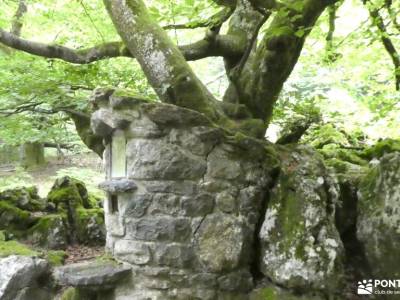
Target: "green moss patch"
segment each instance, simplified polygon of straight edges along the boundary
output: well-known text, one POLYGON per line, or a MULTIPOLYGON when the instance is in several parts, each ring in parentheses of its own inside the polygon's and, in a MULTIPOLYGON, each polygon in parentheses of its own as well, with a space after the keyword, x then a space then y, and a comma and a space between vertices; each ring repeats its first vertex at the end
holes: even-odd
POLYGON ((80 243, 91 245, 96 245, 103 244, 105 240, 104 214, 103 210, 99 208, 93 209, 86 209, 80 208, 76 210, 77 221, 75 225, 76 235, 80 243))
POLYGON ((68 242, 68 236, 65 224, 66 224, 66 216, 63 214, 52 214, 41 217, 37 223, 27 231, 26 235, 26 239, 31 243, 37 246, 52 249, 63 249, 67 246, 68 242))
POLYGON ((400 152, 400 140, 390 139, 386 139, 376 143, 376 144, 366 149, 363 153, 363 155, 365 158, 370 160, 374 158, 379 158, 383 156, 385 154, 395 152, 400 152))
POLYGON ((0 201, 4 201, 9 203, 12 205, 24 210, 33 211, 39 211, 44 210, 45 206, 45 201, 38 196, 38 192, 35 186, 29 187, 24 187, 13 189, 6 190, 0 193, 0 201))
POLYGON ((49 251, 46 256, 47 259, 52 266, 56 266, 63 265, 65 260, 67 257, 66 251, 58 250, 56 251, 49 251))
POLYGON ((47 197, 48 201, 54 203, 57 210, 66 211, 70 208, 75 208, 80 207, 91 208, 91 207, 87 190, 83 182, 68 176, 57 179, 47 197))
POLYGON ((16 241, 1 241, 0 239, 0 257, 6 257, 12 255, 33 256, 37 256, 39 253, 24 245, 16 241))
POLYGON ((4 201, 0 201, 0 229, 15 230, 13 229, 19 230, 23 230, 28 228, 36 222, 36 218, 32 216, 30 212, 22 210, 16 207, 8 202, 4 201))
POLYGON ((71 288, 66 289, 63 293, 60 298, 62 300, 79 300, 81 299, 78 292, 76 288, 75 288, 69 287, 71 288))

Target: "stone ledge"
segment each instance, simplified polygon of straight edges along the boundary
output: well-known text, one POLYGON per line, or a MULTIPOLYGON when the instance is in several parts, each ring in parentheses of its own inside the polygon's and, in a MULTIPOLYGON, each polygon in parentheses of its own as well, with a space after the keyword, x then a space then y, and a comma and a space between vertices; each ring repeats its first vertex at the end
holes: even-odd
POLYGON ((115 287, 119 281, 131 274, 131 268, 112 262, 86 262, 82 263, 78 263, 65 266, 59 267, 54 270, 54 277, 59 284, 63 286, 71 286, 83 289, 110 289, 115 287))
POLYGON ((122 179, 117 179, 107 180, 99 184, 99 188, 107 192, 112 193, 117 193, 133 191, 137 189, 137 185, 136 184, 133 180, 124 178, 120 178, 122 179))

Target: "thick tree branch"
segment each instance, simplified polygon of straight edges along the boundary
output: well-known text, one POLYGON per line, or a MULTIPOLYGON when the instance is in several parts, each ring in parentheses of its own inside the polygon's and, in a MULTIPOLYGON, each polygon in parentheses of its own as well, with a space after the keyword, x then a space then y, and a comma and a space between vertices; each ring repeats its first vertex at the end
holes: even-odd
MULTIPOLYGON (((27 7, 24 0, 20 0, 16 13, 15 13, 11 24, 11 28, 10 33, 18 37, 21 35, 21 32, 23 24, 23 17, 26 13, 27 11, 27 7)), ((0 50, 4 52, 5 54, 10 55, 13 51, 13 49, 5 46, 0 43, 0 50)))
POLYGON ((196 76, 177 47, 171 40, 166 33, 150 16, 143 0, 103 0, 106 8, 117 30, 123 41, 131 53, 135 56, 150 84, 155 90, 161 101, 192 109, 205 114, 212 120, 218 122, 225 122, 226 117, 212 95, 196 76))
POLYGON ((9 47, 26 52, 31 54, 48 58, 57 58, 71 63, 84 64, 90 63, 102 59, 123 56, 130 56, 130 54, 126 47, 120 42, 111 42, 95 46, 91 48, 76 50, 66 47, 58 45, 52 45, 26 40, 0 29, 0 42, 9 47))
POLYGON ((77 145, 71 144, 62 144, 51 142, 44 142, 43 145, 44 147, 49 148, 63 149, 70 150, 75 149, 73 148, 77 145))
POLYGON ((225 69, 231 82, 223 98, 224 102, 236 103, 237 105, 240 101, 240 98, 238 89, 238 85, 235 74, 239 73, 241 74, 245 64, 248 60, 250 55, 254 52, 253 49, 256 49, 256 45, 258 32, 263 23, 265 18, 255 7, 256 5, 254 1, 244 0, 238 0, 235 11, 230 21, 229 25, 228 34, 235 37, 246 49, 243 56, 239 57, 225 57, 225 69))
POLYGON ((236 90, 238 94, 239 103, 246 105, 254 117, 262 120, 268 123, 272 117, 273 107, 277 100, 284 83, 289 76, 298 60, 306 38, 317 20, 326 7, 335 3, 335 1, 311 0, 287 0, 283 8, 279 8, 284 13, 277 13, 267 29, 262 40, 257 47, 252 52, 248 60, 236 85, 236 90), (301 5, 301 9, 297 8, 301 5))
MULTIPOLYGON (((110 42, 102 44, 89 48, 77 50, 58 45, 52 45, 26 40, 0 29, 0 42, 11 48, 19 50, 35 55, 47 58, 54 58, 77 64, 88 64, 99 60, 117 57, 134 57, 122 42, 110 42)), ((232 36, 224 35, 217 35, 214 40, 205 39, 191 44, 180 46, 179 49, 187 61, 196 60, 212 56, 237 57, 241 55, 244 50, 238 39, 232 36)))
POLYGON ((365 1, 364 1, 369 11, 373 23, 377 28, 379 32, 382 43, 385 49, 391 58, 394 66, 395 87, 398 92, 400 89, 400 56, 395 47, 392 41, 389 37, 389 35, 383 19, 379 12, 379 9, 373 8, 365 1))
POLYGON ((240 58, 245 50, 245 46, 241 41, 241 40, 231 35, 218 35, 212 40, 206 38, 192 44, 184 45, 180 46, 179 48, 186 60, 190 61, 212 56, 221 56, 227 58, 240 58))

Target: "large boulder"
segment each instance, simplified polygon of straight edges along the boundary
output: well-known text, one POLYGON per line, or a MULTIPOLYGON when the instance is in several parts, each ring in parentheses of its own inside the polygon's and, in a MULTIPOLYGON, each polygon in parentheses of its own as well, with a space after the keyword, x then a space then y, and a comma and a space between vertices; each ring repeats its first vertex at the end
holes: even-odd
POLYGON ((383 156, 377 165, 373 167, 360 184, 358 211, 357 232, 358 238, 364 247, 366 257, 373 271, 373 275, 385 278, 396 278, 400 277, 400 262, 396 254, 400 246, 400 234, 399 230, 400 220, 400 152, 394 152, 383 156))
POLYGON ((66 216, 58 214, 52 214, 41 217, 37 223, 29 229, 26 236, 28 241, 34 245, 39 246, 50 249, 65 249, 68 244, 68 240, 69 236, 66 225, 66 216))
POLYGON ((80 208, 76 210, 78 218, 74 229, 76 232, 77 239, 79 243, 89 245, 104 245, 106 232, 105 233, 104 214, 103 209, 98 208, 88 209, 80 208))
POLYGON ((58 178, 53 185, 47 197, 48 201, 55 204, 57 210, 63 210, 67 211, 69 209, 83 206, 85 208, 91 208, 91 206, 88 193, 84 183, 74 178, 67 176, 63 176, 65 177, 58 178))
MULTIPOLYGON (((34 230, 39 235, 41 235, 40 239, 45 242, 47 237, 43 233, 56 230, 61 234, 60 239, 61 244, 64 236, 67 237, 68 242, 76 242, 84 244, 97 245, 103 245, 105 240, 104 214, 102 209, 99 208, 96 203, 93 203, 84 183, 68 176, 57 179, 47 197, 48 201, 54 204, 55 209, 58 214, 58 222, 55 218, 51 218, 53 222, 47 222, 50 220, 41 220, 42 222, 52 226, 45 226, 44 230, 34 230), (66 231, 66 236, 59 226, 61 217, 66 231)), ((51 247, 51 241, 47 241, 47 247, 56 249, 64 247, 51 247)), ((41 228, 37 225, 38 229, 41 228)))
POLYGON ((302 291, 306 291, 310 289, 324 291, 328 294, 333 291, 341 284, 342 272, 343 246, 335 226, 334 218, 335 206, 338 195, 338 188, 333 179, 329 174, 323 163, 321 156, 310 148, 301 146, 294 149, 281 148, 282 167, 271 194, 264 220, 259 235, 261 246, 261 259, 260 266, 262 273, 281 286, 302 291))
POLYGON ((13 189, 6 190, 0 193, 0 201, 4 201, 9 203, 23 210, 34 211, 39 211, 44 210, 45 206, 45 201, 39 197, 37 188, 34 186, 30 187, 24 187, 13 189))
POLYGON ((24 232, 26 230, 35 223, 37 219, 32 212, 42 209, 45 205, 43 200, 39 198, 36 187, 26 188, 21 188, 6 190, 0 193, 0 230, 5 230, 10 233, 17 236, 21 236, 24 232))
POLYGON ((0 201, 0 230, 6 230, 15 233, 21 232, 33 225, 36 219, 30 212, 23 210, 6 201, 0 201))
POLYGON ((45 260, 34 257, 20 256, 13 255, 0 260, 0 299, 5 300, 13 300, 18 299, 22 300, 35 299, 35 295, 40 295, 40 299, 47 300, 45 299, 50 299, 50 295, 40 288, 39 280, 49 272, 49 265, 45 260))
POLYGON ((84 183, 71 177, 66 176, 56 180, 46 199, 41 199, 38 195, 36 187, 11 189, 0 193, 0 230, 4 230, 7 239, 14 238, 22 239, 35 246, 50 249, 65 249, 68 244, 77 242, 82 244, 97 245, 103 245, 105 240, 105 235, 104 214, 98 202, 97 198, 89 194, 84 183))

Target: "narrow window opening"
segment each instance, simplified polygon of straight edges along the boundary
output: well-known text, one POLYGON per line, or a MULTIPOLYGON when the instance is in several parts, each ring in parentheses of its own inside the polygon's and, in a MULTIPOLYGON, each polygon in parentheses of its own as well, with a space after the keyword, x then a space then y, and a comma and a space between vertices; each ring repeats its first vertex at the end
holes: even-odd
POLYGON ((118 208, 118 195, 114 194, 111 194, 110 197, 110 210, 112 214, 117 213, 118 213, 119 209, 118 208))
POLYGON ((111 146, 111 178, 121 178, 126 177, 126 170, 127 166, 126 159, 126 140, 124 132, 122 130, 118 130, 114 132, 112 139, 111 146))

